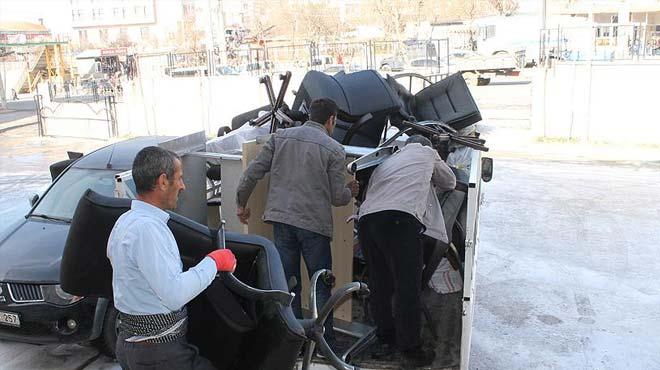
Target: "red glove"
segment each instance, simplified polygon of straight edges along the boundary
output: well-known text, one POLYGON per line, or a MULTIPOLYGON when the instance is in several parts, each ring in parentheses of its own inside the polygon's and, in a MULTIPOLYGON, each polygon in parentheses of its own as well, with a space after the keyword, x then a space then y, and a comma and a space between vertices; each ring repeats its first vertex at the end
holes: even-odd
POLYGON ((208 257, 212 258, 215 262, 218 271, 233 272, 236 267, 237 261, 232 251, 228 249, 218 249, 208 254, 208 257))

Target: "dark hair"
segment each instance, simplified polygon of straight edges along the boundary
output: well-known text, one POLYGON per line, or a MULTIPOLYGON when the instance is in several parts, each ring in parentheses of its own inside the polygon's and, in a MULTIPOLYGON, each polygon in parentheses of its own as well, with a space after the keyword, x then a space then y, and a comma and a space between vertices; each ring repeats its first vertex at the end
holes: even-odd
POLYGON ((139 151, 133 162, 132 169, 132 175, 136 188, 138 194, 142 194, 153 190, 160 175, 164 173, 168 179, 172 179, 175 171, 175 160, 180 160, 180 158, 176 153, 154 146, 148 146, 139 151))
POLYGON ((432 147, 432 143, 429 139, 424 136, 417 134, 409 137, 406 141, 406 145, 413 143, 418 143, 424 146, 432 147))
POLYGON ((336 103, 332 100, 328 98, 319 98, 312 101, 309 108, 309 118, 310 120, 318 123, 323 124, 332 116, 336 116, 338 111, 338 107, 336 103))

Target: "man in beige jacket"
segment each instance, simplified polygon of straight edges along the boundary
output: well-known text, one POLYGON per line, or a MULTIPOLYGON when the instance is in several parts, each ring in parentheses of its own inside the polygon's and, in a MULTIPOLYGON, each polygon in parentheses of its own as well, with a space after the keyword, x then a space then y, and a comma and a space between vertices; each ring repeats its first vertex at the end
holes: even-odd
POLYGON ((359 216, 358 236, 369 267, 370 306, 377 328, 379 346, 372 355, 385 355, 393 353, 396 346, 401 351, 408 366, 419 367, 428 365, 434 361, 434 352, 423 348, 421 340, 421 308, 420 299, 423 262, 422 233, 446 243, 447 237, 443 218, 436 192, 454 189, 456 182, 454 174, 431 146, 431 141, 420 135, 410 136, 403 148, 388 158, 375 169, 369 181, 365 200, 360 207, 359 216))

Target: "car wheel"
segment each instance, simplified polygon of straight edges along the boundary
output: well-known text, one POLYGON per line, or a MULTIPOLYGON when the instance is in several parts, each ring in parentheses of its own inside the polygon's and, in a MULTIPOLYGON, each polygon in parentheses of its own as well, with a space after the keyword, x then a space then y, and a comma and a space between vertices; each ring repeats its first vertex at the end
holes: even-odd
POLYGON ((489 84, 491 79, 490 78, 486 78, 478 77, 477 80, 477 86, 485 86, 489 84))
POLYGON ((114 307, 111 302, 105 314, 101 335, 96 339, 91 342, 102 354, 115 359, 116 342, 117 338, 117 322, 118 312, 114 307))
POLYGON ((383 71, 387 72, 392 71, 392 68, 388 65, 390 64, 384 64, 382 65, 381 65, 380 69, 383 71))

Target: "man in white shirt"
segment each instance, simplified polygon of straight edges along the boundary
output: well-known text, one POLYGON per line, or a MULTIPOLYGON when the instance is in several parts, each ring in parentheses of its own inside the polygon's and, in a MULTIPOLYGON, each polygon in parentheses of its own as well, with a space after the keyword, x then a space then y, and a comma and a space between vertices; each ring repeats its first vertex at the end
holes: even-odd
POLYGON ((119 330, 116 349, 117 358, 123 370, 170 369, 214 369, 210 362, 199 355, 197 349, 186 342, 187 314, 185 305, 210 285, 218 271, 234 271, 237 261, 229 249, 215 250, 195 266, 184 272, 177 244, 167 224, 170 215, 164 211, 176 209, 179 194, 185 189, 180 158, 174 153, 154 146, 144 148, 137 154, 133 163, 132 174, 139 199, 132 201, 131 210, 122 215, 117 221, 108 240, 107 254, 113 268, 113 288, 114 304, 119 313, 119 330))
POLYGON ((435 357, 433 351, 423 349, 421 338, 421 308, 420 299, 423 262, 422 233, 446 243, 447 237, 443 218, 436 192, 454 189, 456 183, 454 174, 432 147, 430 140, 420 135, 414 135, 409 138, 403 148, 388 158, 375 169, 369 181, 365 201, 360 205, 358 235, 369 266, 370 308, 376 324, 380 348, 371 355, 392 354, 395 346, 401 351, 408 366, 419 367, 431 364, 435 357))

